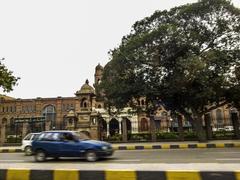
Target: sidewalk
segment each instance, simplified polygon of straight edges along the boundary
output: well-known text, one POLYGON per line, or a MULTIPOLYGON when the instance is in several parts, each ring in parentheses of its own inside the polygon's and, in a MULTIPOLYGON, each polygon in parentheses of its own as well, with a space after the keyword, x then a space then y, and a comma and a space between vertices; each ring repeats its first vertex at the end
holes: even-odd
MULTIPOLYGON (((240 140, 215 140, 213 141, 209 141, 205 143, 200 143, 197 141, 193 141, 173 142, 150 142, 122 143, 112 143, 113 148, 116 150, 134 150, 153 149, 178 149, 197 148, 223 148, 240 147, 240 140)), ((6 147, 0 147, 0 153, 20 152, 22 152, 21 147, 19 146, 14 146, 10 147, 4 146, 6 147)))

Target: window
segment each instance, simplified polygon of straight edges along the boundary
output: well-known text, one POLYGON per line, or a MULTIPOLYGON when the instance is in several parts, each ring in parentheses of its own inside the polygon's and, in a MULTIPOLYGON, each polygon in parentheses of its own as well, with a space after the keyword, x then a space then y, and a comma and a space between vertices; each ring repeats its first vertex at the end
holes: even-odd
POLYGON ((217 109, 216 112, 216 116, 217 124, 223 124, 223 117, 222 110, 221 109, 217 109))
POLYGON ((80 107, 82 107, 86 108, 87 106, 87 99, 85 98, 84 97, 81 101, 80 107))
POLYGON ((25 140, 30 140, 32 136, 32 134, 28 134, 24 139, 25 140))
POLYGON ((60 137, 61 137, 62 140, 67 141, 74 141, 75 140, 73 135, 70 133, 61 133, 60 137))
POLYGON ((55 107, 53 105, 50 105, 46 106, 43 110, 43 116, 45 116, 46 121, 50 121, 51 123, 50 128, 53 129, 55 128, 56 122, 56 114, 55 107))
POLYGON ((40 135, 39 138, 40 141, 58 141, 59 139, 59 133, 44 133, 40 135))
POLYGON ((40 134, 34 134, 32 138, 32 140, 35 140, 39 138, 40 134))

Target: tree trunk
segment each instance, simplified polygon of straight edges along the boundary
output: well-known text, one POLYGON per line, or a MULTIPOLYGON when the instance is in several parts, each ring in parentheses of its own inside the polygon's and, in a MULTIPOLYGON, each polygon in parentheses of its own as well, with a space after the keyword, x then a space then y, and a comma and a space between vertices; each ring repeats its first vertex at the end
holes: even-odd
POLYGON ((182 116, 180 115, 179 114, 177 118, 178 120, 178 126, 179 140, 184 141, 184 137, 183 128, 182 116))
POLYGON ((123 140, 122 138, 123 142, 127 142, 127 126, 125 117, 122 121, 122 134, 123 140))
POLYGON ((202 121, 202 116, 200 115, 195 116, 196 118, 194 120, 194 127, 196 131, 199 142, 206 142, 207 140, 206 136, 206 132, 204 131, 202 121))
POLYGON ((231 117, 234 130, 234 134, 236 139, 240 139, 240 135, 239 124, 238 114, 236 113, 231 113, 231 117))
POLYGON ((156 142, 157 138, 156 137, 156 125, 154 120, 154 116, 152 115, 150 115, 150 123, 151 137, 152 142, 156 142))
POLYGON ((204 117, 205 124, 206 128, 207 138, 209 140, 211 140, 213 136, 211 124, 211 117, 209 113, 207 114, 205 114, 204 117))

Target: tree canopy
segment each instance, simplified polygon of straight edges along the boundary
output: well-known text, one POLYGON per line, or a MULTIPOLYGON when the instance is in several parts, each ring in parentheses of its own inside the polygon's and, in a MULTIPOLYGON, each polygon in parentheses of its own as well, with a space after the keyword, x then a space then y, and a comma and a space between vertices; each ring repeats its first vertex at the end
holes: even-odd
POLYGON ((4 60, 4 58, 0 60, 0 87, 2 88, 4 92, 9 92, 13 90, 13 86, 17 85, 17 81, 19 80, 19 77, 16 77, 14 76, 12 71, 8 70, 8 68, 4 65, 2 61, 4 60))
POLYGON ((189 117, 191 121, 199 122, 200 117, 209 110, 210 105, 218 105, 226 100, 226 92, 231 93, 230 89, 235 89, 240 84, 236 80, 239 76, 240 50, 240 10, 232 5, 230 1, 226 0, 200 0, 199 2, 176 7, 167 11, 156 11, 153 15, 137 22, 133 25, 132 30, 128 35, 124 36, 120 45, 111 51, 111 61, 105 66, 101 85, 109 102, 119 107, 123 107, 135 98, 145 96, 150 109, 160 99, 169 109, 179 112, 189 117))

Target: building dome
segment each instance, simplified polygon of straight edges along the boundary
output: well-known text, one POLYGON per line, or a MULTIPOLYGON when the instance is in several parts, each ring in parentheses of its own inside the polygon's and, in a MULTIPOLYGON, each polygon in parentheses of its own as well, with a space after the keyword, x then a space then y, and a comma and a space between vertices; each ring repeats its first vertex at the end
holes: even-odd
POLYGON ((95 91, 93 87, 89 85, 89 81, 87 79, 84 85, 83 84, 80 90, 76 92, 76 95, 83 94, 95 94, 95 91))

